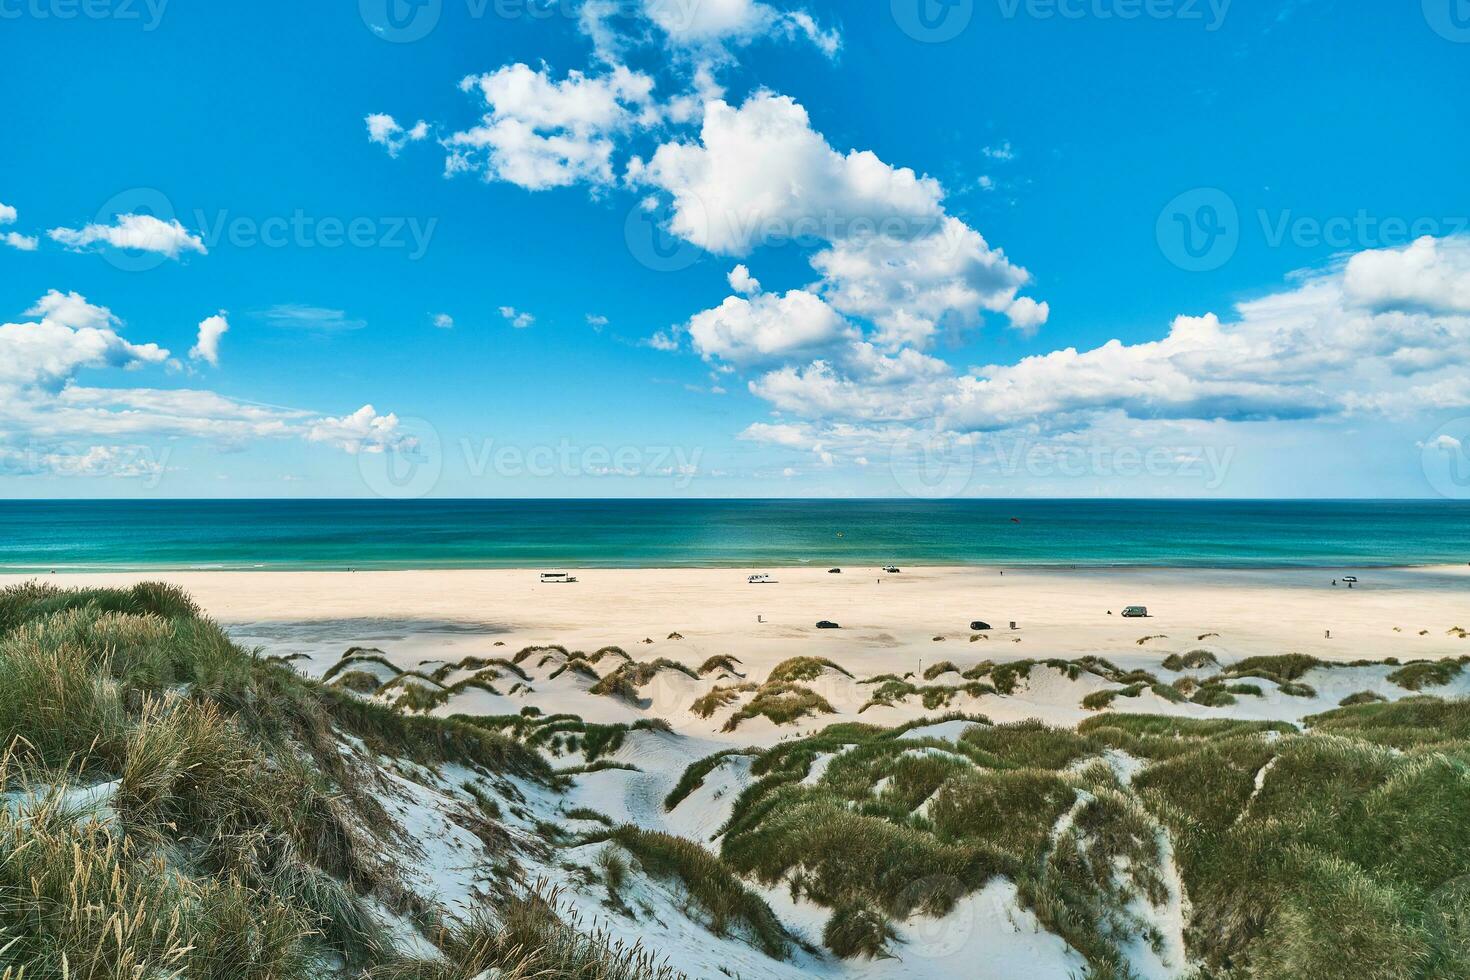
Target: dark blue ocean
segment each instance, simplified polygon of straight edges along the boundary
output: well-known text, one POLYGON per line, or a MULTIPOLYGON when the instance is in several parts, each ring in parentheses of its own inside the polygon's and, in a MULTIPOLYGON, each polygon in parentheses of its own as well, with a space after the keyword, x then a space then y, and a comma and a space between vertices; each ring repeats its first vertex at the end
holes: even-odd
POLYGON ((1266 501, 902 500, 536 501, 0 501, 0 570, 11 572, 168 568, 282 569, 504 567, 790 566, 808 564, 963 564, 1259 567, 1333 565, 1397 565, 1470 562, 1470 501, 1266 501))

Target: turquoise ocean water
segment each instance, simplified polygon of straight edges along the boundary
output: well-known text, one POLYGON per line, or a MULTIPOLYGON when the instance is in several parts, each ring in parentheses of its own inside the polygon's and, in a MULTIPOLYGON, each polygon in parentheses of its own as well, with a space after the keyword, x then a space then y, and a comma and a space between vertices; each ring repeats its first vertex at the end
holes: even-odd
POLYGON ((1107 501, 1051 500, 468 501, 434 500, 410 502, 352 501, 0 501, 0 571, 17 572, 152 568, 309 569, 345 568, 778 566, 879 563, 1222 567, 1403 565, 1470 562, 1470 501, 1107 501))

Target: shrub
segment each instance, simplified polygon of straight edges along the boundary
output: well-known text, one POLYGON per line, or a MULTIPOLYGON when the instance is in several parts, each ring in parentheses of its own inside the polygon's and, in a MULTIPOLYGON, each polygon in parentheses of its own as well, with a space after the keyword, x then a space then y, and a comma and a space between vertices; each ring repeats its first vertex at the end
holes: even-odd
POLYGON ((846 902, 838 905, 829 918, 823 930, 823 944, 835 955, 842 959, 861 957, 869 959, 887 958, 891 956, 888 950, 888 943, 897 937, 888 917, 881 909, 868 902, 846 902))
POLYGON ((737 879, 721 860, 697 844, 679 837, 624 826, 612 831, 607 838, 624 848, 637 859, 644 872, 656 878, 675 879, 681 882, 695 905, 706 913, 710 930, 721 937, 736 928, 746 928, 766 954, 776 959, 785 959, 789 951, 789 938, 775 915, 766 903, 737 879))
POLYGON ((1168 670, 1178 672, 1219 666, 1219 662, 1215 655, 1207 650, 1199 649, 1183 654, 1172 654, 1165 658, 1161 666, 1168 670))
POLYGON ((760 688, 754 697, 727 720, 723 731, 734 732, 743 721, 757 717, 765 717, 777 725, 789 724, 816 713, 835 714, 835 710, 828 701, 808 688, 799 685, 786 683, 768 683, 760 688))
POLYGON ((826 658, 802 656, 785 660, 775 666, 767 679, 767 683, 792 683, 815 680, 828 670, 834 671, 849 677, 853 677, 846 669, 826 658))
POLYGON ((1411 691, 1419 691, 1427 687, 1445 686, 1451 683, 1463 670, 1462 661, 1455 659, 1446 659, 1434 662, 1417 662, 1409 664, 1389 674, 1387 679, 1397 685, 1411 691))

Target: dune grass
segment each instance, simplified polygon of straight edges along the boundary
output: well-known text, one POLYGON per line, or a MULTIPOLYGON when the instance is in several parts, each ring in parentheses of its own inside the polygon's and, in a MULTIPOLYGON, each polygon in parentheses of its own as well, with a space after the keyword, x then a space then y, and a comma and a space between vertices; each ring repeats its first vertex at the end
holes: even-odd
POLYGON ((767 679, 767 684, 782 683, 795 683, 816 680, 829 670, 851 678, 853 674, 828 658, 820 657, 803 656, 788 659, 777 664, 771 671, 767 679))
POLYGON ((783 682, 770 682, 760 687, 753 697, 729 718, 723 727, 725 732, 734 732, 743 722, 763 716, 777 726, 790 724, 815 714, 836 714, 835 710, 827 700, 808 688, 798 684, 783 682))
POLYGON ((248 980, 350 975, 388 958, 385 935, 365 903, 369 895, 394 891, 357 835, 376 814, 339 749, 338 732, 415 762, 446 762, 549 781, 551 771, 539 757, 502 737, 451 722, 411 717, 315 681, 237 647, 181 593, 166 586, 64 591, 43 584, 0 591, 0 792, 0 974, 107 979, 180 976, 248 980))
POLYGON ((1408 664, 1388 675, 1389 681, 1408 690, 1418 692, 1427 687, 1442 687, 1451 683, 1462 673, 1465 663, 1470 662, 1470 658, 1436 660, 1434 661, 1420 661, 1408 664))
POLYGON ((767 955, 779 960, 789 956, 790 938, 768 904, 735 877, 721 859, 693 842, 671 835, 647 831, 631 826, 623 826, 606 833, 599 833, 587 839, 589 844, 607 840, 620 846, 633 856, 644 873, 656 878, 677 880, 693 902, 705 915, 707 927, 716 935, 725 936, 737 931, 745 931, 767 955))

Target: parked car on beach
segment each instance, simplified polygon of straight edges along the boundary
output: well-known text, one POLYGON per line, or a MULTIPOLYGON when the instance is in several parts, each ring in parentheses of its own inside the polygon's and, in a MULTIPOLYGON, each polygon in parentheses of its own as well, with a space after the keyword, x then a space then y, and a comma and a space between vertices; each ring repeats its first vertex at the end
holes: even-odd
POLYGON ((1149 618, 1149 612, 1146 606, 1128 606, 1123 610, 1122 615, 1125 618, 1149 618))

